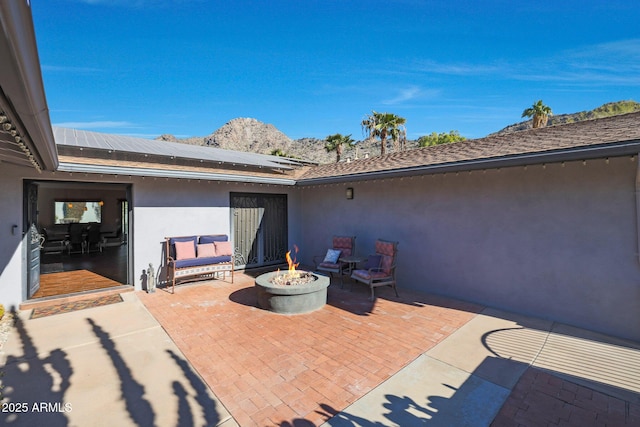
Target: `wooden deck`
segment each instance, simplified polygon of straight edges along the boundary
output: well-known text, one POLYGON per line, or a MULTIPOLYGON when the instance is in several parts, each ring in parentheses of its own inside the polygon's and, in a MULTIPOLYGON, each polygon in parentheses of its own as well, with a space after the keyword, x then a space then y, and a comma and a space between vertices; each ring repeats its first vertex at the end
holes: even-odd
POLYGON ((95 298, 96 294, 105 295, 133 291, 133 286, 127 284, 127 246, 123 245, 119 247, 108 247, 102 252, 86 254, 47 253, 42 255, 41 262, 40 289, 28 300, 20 304, 20 309, 30 309, 64 303, 75 302, 88 298, 95 298))
POLYGON ((40 284, 40 289, 33 295, 33 299, 83 292, 121 286, 123 284, 87 270, 77 270, 75 271, 69 271, 45 274, 41 275, 40 284))

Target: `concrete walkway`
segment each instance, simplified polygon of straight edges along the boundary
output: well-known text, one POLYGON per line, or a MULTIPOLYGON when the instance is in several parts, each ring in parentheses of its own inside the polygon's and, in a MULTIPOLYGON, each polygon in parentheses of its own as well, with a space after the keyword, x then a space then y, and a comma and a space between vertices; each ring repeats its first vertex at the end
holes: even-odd
POLYGON ((123 302, 115 304, 30 320, 30 310, 17 313, 17 319, 0 356, 0 364, 5 375, 1 378, 6 404, 0 412, 0 426, 180 426, 203 425, 238 426, 163 329, 144 307, 135 293, 124 293, 123 302))
POLYGON ((564 325, 446 299, 402 293, 400 300, 380 289, 380 297, 372 306, 366 289, 344 290, 332 287, 329 306, 309 316, 279 316, 251 306, 251 277, 238 274, 234 285, 216 281, 180 287, 174 295, 163 292, 122 294, 125 302, 32 320, 28 311, 18 313, 18 320, 0 354, 6 405, 0 413, 0 425, 15 426, 193 426, 389 426, 478 426, 557 425, 561 426, 640 425, 640 345, 564 325))
POLYGON ((441 343, 425 353, 388 380, 328 421, 323 426, 409 426, 425 424, 431 426, 543 426, 552 425, 575 426, 640 426, 640 345, 564 325, 490 309, 486 309, 441 343))

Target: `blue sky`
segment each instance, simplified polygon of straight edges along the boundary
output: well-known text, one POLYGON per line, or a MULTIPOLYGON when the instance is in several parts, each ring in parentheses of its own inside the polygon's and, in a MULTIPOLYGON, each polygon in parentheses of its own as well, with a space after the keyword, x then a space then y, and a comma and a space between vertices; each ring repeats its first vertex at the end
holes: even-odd
POLYGON ((631 99, 640 102, 640 2, 633 0, 535 2, 506 0, 469 1, 391 0, 385 1, 309 0, 32 0, 32 11, 52 124, 88 130, 153 138, 165 132, 180 137, 208 135, 235 117, 250 117, 272 124, 291 138, 312 137, 323 138, 333 133, 352 134, 355 139, 362 139, 361 119, 373 110, 394 113, 406 118, 408 135, 412 139, 433 132, 456 130, 468 138, 483 137, 521 119, 521 112, 540 98, 558 114, 589 110, 607 102, 631 99))

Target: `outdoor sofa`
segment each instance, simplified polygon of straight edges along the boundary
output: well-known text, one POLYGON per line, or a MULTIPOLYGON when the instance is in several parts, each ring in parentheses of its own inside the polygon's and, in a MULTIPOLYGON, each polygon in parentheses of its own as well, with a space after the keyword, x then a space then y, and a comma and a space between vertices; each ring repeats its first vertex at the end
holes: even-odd
POLYGON ((234 264, 233 247, 226 234, 213 235, 165 237, 165 264, 167 268, 168 280, 171 284, 173 293, 175 290, 175 285, 189 281, 215 278, 220 272, 225 278, 226 272, 230 272, 231 283, 233 283, 234 264))

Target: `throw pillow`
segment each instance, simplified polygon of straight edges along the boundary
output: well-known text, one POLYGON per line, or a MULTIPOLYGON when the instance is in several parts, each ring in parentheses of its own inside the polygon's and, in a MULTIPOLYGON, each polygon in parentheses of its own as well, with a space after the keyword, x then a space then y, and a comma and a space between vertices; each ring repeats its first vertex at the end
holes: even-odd
POLYGON ((183 241, 185 242, 175 241, 176 257, 177 260, 196 258, 195 248, 194 241, 183 241))
POLYGON ((197 257, 200 258, 216 257, 216 251, 215 246, 212 242, 207 244, 198 244, 197 247, 197 257))
POLYGON ((340 250, 330 249, 328 249, 327 253, 323 261, 322 262, 336 264, 340 256, 341 252, 340 250))
POLYGON ((365 266, 363 267, 365 270, 374 269, 379 269, 381 265, 382 260, 382 256, 380 255, 370 255, 367 259, 365 266))
POLYGON ((216 256, 231 256, 233 253, 231 242, 227 241, 223 242, 214 242, 215 248, 216 256))

